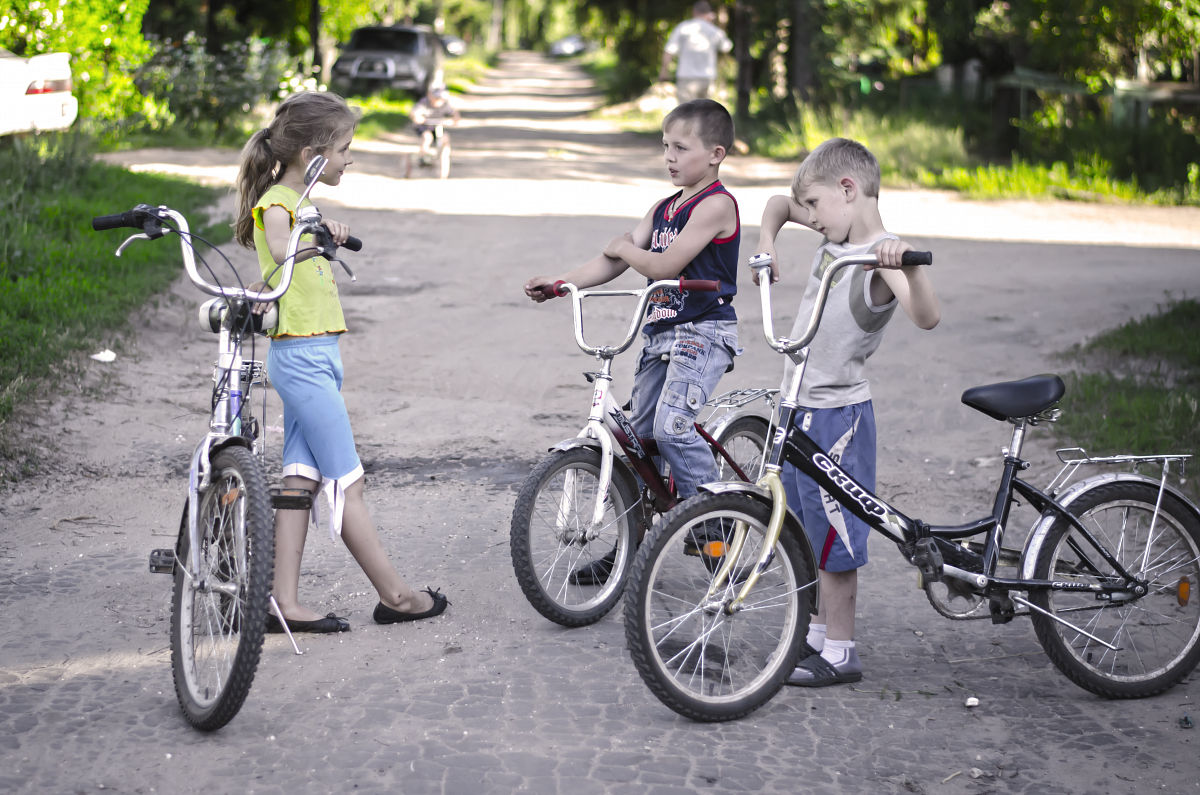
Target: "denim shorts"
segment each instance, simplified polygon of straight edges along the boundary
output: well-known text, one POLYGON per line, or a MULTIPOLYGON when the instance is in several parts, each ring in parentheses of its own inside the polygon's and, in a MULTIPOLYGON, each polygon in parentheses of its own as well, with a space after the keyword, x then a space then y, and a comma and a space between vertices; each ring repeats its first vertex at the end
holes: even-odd
MULTIPOLYGON (((815 482, 790 463, 785 462, 781 476, 789 504, 800 519, 819 561, 819 569, 834 572, 850 571, 866 565, 868 559, 867 546, 871 526, 846 510, 815 482)), ((797 410, 795 423, 848 474, 869 491, 874 491, 876 483, 876 431, 872 402, 868 401, 837 408, 797 410)))
MULTIPOLYGON (((268 376, 284 405, 283 476, 300 476, 320 483, 329 505, 331 537, 340 534, 345 488, 363 476, 345 403, 340 393, 343 371, 337 335, 316 337, 281 338, 271 342, 267 362, 268 376)), ((318 503, 314 500, 313 509, 315 522, 318 503)))
POLYGON ((636 369, 632 394, 633 428, 640 438, 654 437, 661 457, 668 463, 681 499, 686 499, 696 494, 699 485, 719 480, 719 472, 711 449, 693 427, 706 401, 712 396, 721 377, 740 351, 737 347, 737 322, 709 320, 678 325, 653 335, 643 334, 644 346, 636 369))

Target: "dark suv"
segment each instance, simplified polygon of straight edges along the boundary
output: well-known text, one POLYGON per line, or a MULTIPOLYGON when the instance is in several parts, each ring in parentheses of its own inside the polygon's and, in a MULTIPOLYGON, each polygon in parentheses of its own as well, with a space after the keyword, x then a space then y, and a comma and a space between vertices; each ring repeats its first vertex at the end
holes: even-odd
POLYGON ((345 94, 368 94, 383 88, 407 89, 423 96, 432 85, 440 85, 443 81, 443 47, 439 38, 432 30, 419 26, 390 26, 357 28, 332 68, 332 81, 334 90, 345 94))

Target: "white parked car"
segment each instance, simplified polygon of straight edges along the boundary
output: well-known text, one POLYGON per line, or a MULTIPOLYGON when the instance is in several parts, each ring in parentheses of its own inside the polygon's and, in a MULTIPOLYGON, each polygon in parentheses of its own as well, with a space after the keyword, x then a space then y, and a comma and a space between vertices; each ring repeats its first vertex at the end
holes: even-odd
POLYGON ((78 101, 71 93, 73 88, 69 53, 54 53, 22 58, 0 48, 0 135, 32 131, 62 130, 72 126, 78 114, 78 101))

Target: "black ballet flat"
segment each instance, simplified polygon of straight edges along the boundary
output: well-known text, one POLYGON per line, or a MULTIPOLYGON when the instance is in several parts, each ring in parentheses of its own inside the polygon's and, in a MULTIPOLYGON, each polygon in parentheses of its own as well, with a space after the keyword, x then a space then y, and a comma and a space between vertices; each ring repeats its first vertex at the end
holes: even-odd
MULTIPOLYGON (((345 632, 349 632, 351 628, 347 620, 337 616, 331 612, 326 617, 312 621, 287 620, 287 627, 293 633, 314 633, 325 634, 345 632)), ((283 633, 284 630, 277 617, 272 613, 268 613, 266 624, 266 633, 283 633)))
POLYGON ((392 624, 429 618, 442 614, 450 604, 446 596, 440 593, 440 588, 435 591, 427 587, 423 592, 429 594, 433 600, 433 606, 428 610, 416 613, 408 613, 394 610, 386 606, 381 602, 376 606, 373 616, 375 622, 379 624, 392 624))

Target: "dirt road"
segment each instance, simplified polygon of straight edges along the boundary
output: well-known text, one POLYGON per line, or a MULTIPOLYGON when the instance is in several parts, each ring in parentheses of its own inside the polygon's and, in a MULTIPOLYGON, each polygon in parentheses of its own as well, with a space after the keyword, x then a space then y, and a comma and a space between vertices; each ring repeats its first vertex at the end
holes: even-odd
MULTIPOLYGON (((45 472, 0 492, 0 787, 9 792, 129 792, 678 793, 704 791, 875 793, 1198 791, 1196 732, 1178 728, 1183 711, 1200 718, 1198 674, 1157 699, 1103 702, 1068 683, 1041 654, 1029 623, 946 622, 931 611, 893 547, 873 543, 862 597, 859 648, 867 668, 862 685, 810 693, 789 688, 752 717, 729 725, 696 725, 678 717, 652 698, 629 662, 618 615, 574 632, 548 624, 527 605, 513 578, 506 539, 515 488, 550 444, 576 433, 591 402, 565 301, 534 307, 519 292, 524 279, 586 260, 669 189, 653 141, 572 117, 596 100, 576 70, 514 56, 469 100, 450 181, 399 180, 398 144, 364 144, 342 189, 318 202, 368 243, 352 261, 359 281, 341 285, 350 332, 342 339, 347 400, 368 478, 368 497, 384 539, 406 577, 445 589, 454 606, 439 620, 386 628, 369 622, 375 597, 348 553, 319 530, 311 532, 300 590, 309 607, 350 616, 350 635, 303 638, 300 658, 281 636, 269 636, 251 695, 238 718, 218 733, 202 736, 186 726, 175 702, 169 667, 169 579, 145 573, 148 549, 171 545, 182 503, 188 454, 204 431, 215 339, 195 327, 198 292, 183 282, 138 313, 133 337, 115 341, 116 363, 89 362, 87 375, 33 413, 28 444, 41 449, 45 472)), ((1026 203, 979 205, 936 194, 892 195, 884 219, 937 257, 931 274, 943 301, 943 322, 929 334, 898 317, 870 369, 879 428, 881 494, 930 522, 987 512, 996 472, 976 465, 1007 442, 1006 427, 960 405, 958 395, 969 386, 1065 368, 1057 353, 1106 328, 1154 309, 1168 290, 1196 295, 1200 280, 1196 212, 1026 203), (1078 244, 1118 239, 1139 247, 1078 244)), ((745 273, 737 305, 744 354, 723 387, 774 385, 783 366, 762 342, 760 314, 745 273)), ((787 166, 735 158, 722 173, 743 207, 743 255, 752 253, 760 203, 787 184, 787 166)), ((786 274, 775 293, 778 324, 790 323, 816 236, 789 230, 779 240, 786 274)), ((218 179, 234 163, 229 152, 123 154, 124 160, 218 179)), ((588 334, 603 338, 628 322, 629 305, 616 301, 589 311, 588 334)), ((1049 479, 1052 445, 1040 431, 1028 451, 1035 483, 1049 479)), ((633 358, 616 366, 620 395, 630 388, 633 358)), ((253 270, 253 257, 228 245, 235 263, 253 270)), ((268 422, 281 411, 272 394, 268 422)))

